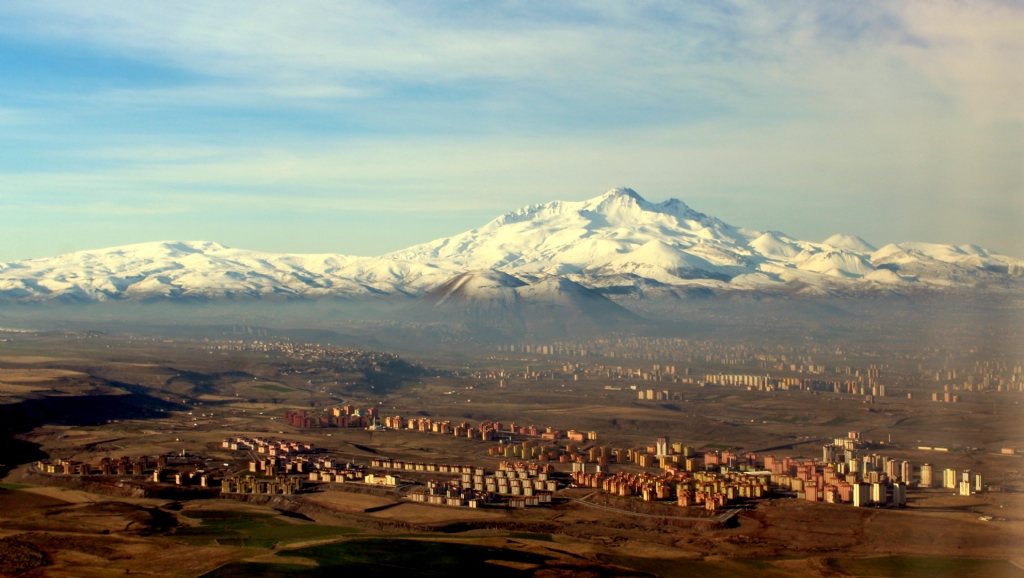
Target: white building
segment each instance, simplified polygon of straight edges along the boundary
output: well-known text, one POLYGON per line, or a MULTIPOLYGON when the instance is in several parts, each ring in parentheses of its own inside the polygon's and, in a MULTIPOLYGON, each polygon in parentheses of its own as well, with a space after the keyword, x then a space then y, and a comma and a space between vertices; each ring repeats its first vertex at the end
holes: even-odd
POLYGON ((885 484, 878 482, 871 484, 871 501, 876 504, 885 505, 888 501, 887 488, 885 484))
POLYGON ((867 484, 858 483, 853 485, 853 505, 856 507, 865 507, 869 505, 870 491, 870 486, 867 484))
POLYGON ((656 443, 656 457, 661 457, 669 455, 669 437, 662 436, 657 438, 656 443))
POLYGON ((907 485, 903 481, 893 484, 892 496, 893 498, 893 504, 897 507, 904 507, 906 504, 906 491, 907 485))

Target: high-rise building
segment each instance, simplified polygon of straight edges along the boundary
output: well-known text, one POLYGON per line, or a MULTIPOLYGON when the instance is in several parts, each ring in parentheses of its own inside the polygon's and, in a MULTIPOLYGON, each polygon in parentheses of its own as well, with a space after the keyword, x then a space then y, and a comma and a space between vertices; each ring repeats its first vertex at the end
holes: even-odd
POLYGON ((858 483, 853 485, 853 490, 852 494, 853 500, 853 505, 856 507, 865 507, 869 504, 870 498, 870 485, 858 483))
POLYGON ((976 473, 974 476, 974 490, 977 492, 983 491, 984 487, 983 486, 983 479, 981 473, 976 473))
POLYGON ((876 504, 886 504, 888 500, 886 485, 880 482, 871 483, 871 501, 876 504))
POLYGON ((957 489, 957 474, 955 470, 947 468, 943 472, 943 488, 950 489, 957 489))
POLYGON ((902 507, 906 505, 906 483, 902 482, 893 483, 892 491, 893 503, 896 507, 902 507))
POLYGON ((893 459, 886 458, 885 461, 884 470, 888 478, 892 480, 896 480, 899 476, 898 462, 893 459))
POLYGON ((902 461, 900 464, 900 480, 905 484, 909 484, 912 482, 913 472, 913 467, 911 463, 907 461, 902 461))
POLYGON ((920 486, 928 488, 933 487, 934 483, 933 476, 933 468, 931 464, 922 464, 920 471, 920 486))
POLYGON ((826 463, 833 463, 837 462, 838 450, 837 446, 830 444, 823 446, 823 461, 826 463))
POLYGON ((656 456, 660 457, 669 455, 669 437, 661 436, 657 438, 656 445, 656 456))

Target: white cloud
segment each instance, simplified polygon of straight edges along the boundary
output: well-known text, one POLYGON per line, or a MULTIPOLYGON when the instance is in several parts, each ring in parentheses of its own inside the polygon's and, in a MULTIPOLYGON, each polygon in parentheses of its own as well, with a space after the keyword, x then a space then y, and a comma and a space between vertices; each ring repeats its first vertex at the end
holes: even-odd
POLYGON ((395 84, 443 86, 463 82, 498 82, 498 93, 517 88, 533 106, 543 97, 613 103, 626 107, 671 108, 673 99, 697 94, 731 108, 733 113, 791 113, 811 107, 823 113, 859 111, 870 114, 912 109, 947 95, 992 118, 1020 119, 1021 60, 1024 17, 1019 7, 989 3, 797 4, 734 2, 717 9, 685 4, 636 6, 578 4, 558 12, 546 6, 492 5, 486 13, 467 13, 464 5, 443 8, 391 3, 190 3, 53 2, 0 5, 0 30, 6 35, 84 44, 132 58, 166 65, 200 74, 209 81, 174 89, 117 89, 111 99, 189 102, 193 96, 203 103, 223 106, 267 98, 288 101, 330 98, 368 98, 395 84))
POLYGON ((909 31, 923 39, 924 43, 896 45, 896 53, 936 82, 937 87, 958 99, 960 113, 983 122, 1013 121, 1024 122, 1024 101, 1020 98, 1024 91, 1024 5, 1017 3, 972 2, 942 3, 915 2, 907 5, 904 15, 909 31))
POLYGON ((51 3, 0 4, 0 34, 40 42, 68 43, 192 72, 189 82, 152 87, 116 85, 68 94, 44 94, 38 102, 69 120, 48 128, 54 141, 69 136, 88 142, 89 135, 72 134, 75 118, 124 107, 188 115, 187 106, 322 111, 325 117, 340 115, 351 100, 365 103, 366 124, 388 130, 328 134, 240 128, 238 135, 163 132, 102 135, 103 146, 51 153, 75 168, 6 172, 0 198, 56 206, 139 204, 170 212, 177 206, 223 211, 249 197, 277 210, 442 211, 454 206, 498 213, 526 203, 589 196, 614 185, 632 185, 655 199, 675 195, 744 225, 791 228, 816 218, 844 226, 868 222, 877 233, 946 235, 942 240, 983 242, 1024 253, 1013 219, 1024 220, 1022 171, 1024 15, 1019 5, 991 3, 733 3, 718 7, 677 4, 489 5, 485 8, 391 3, 51 3))

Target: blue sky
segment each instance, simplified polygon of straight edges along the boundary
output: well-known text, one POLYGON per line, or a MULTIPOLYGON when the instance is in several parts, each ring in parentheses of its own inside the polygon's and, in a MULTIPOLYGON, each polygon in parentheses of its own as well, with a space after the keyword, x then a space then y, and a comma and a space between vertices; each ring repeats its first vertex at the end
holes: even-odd
POLYGON ((908 240, 978 244, 1024 258, 1024 7, 1008 2, 463 3, 0 2, 0 261, 152 240, 199 239, 266 251, 378 254, 466 230, 528 203, 589 198, 615 186, 630 186, 652 201, 675 197, 733 224, 820 240, 835 232, 858 234, 877 245, 908 240))

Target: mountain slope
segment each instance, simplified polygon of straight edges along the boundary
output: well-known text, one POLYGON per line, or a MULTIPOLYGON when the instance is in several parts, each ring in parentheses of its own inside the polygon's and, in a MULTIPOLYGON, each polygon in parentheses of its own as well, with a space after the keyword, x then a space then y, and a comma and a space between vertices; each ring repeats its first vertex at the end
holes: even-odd
POLYGON ((273 297, 294 298, 316 298, 336 296, 363 296, 419 293, 450 278, 455 272, 427 264, 398 262, 333 254, 313 255, 276 254, 227 248, 216 243, 195 241, 191 242, 158 242, 72 253, 53 258, 35 259, 4 264, 0 271, 0 298, 20 300, 104 301, 122 299, 199 299, 273 297))
POLYGON ((842 234, 835 234, 824 240, 823 244, 857 253, 872 253, 877 249, 865 241, 860 237, 842 234))
MULTIPOLYGON (((792 238, 780 232, 761 232, 736 227, 694 210, 679 200, 651 203, 630 189, 615 189, 588 200, 531 205, 499 217, 477 229, 374 258, 331 254, 293 255, 246 251, 203 241, 146 243, 0 264, 0 298, 11 302, 281 298, 288 299, 421 297, 468 271, 499 271, 527 284, 558 277, 612 295, 628 293, 638 296, 743 293, 842 295, 864 292, 969 291, 1024 292, 1024 262, 975 245, 958 246, 913 242, 888 245, 877 250, 858 236, 836 234, 819 243, 792 238)), ((487 292, 491 273, 462 280, 458 290, 487 292)), ((493 299, 511 298, 502 284, 493 299)))
MULTIPOLYGON (((556 202, 529 206, 502 216, 481 227, 453 237, 437 240, 386 255, 382 258, 406 261, 438 263, 471 269, 493 268, 536 276, 577 273, 586 267, 600 267, 620 255, 631 252, 649 242, 659 240, 672 246, 690 247, 704 242, 734 244, 745 238, 740 231, 716 219, 694 211, 676 198, 659 204, 647 202, 630 189, 615 189, 592 199, 580 202, 556 202)), ((733 264, 731 256, 717 263, 713 255, 709 260, 714 265, 733 264)))
POLYGON ((470 322, 503 326, 519 329, 524 327, 519 305, 520 296, 515 289, 527 285, 523 281, 510 275, 493 270, 464 272, 435 288, 419 299, 407 310, 410 315, 419 320, 430 321, 449 321, 470 322))
POLYGON ((507 274, 494 270, 481 270, 463 273, 429 292, 405 310, 409 317, 421 321, 470 323, 535 334, 569 334, 582 331, 621 329, 642 324, 642 320, 624 308, 598 293, 563 277, 552 277, 529 284, 507 274))

